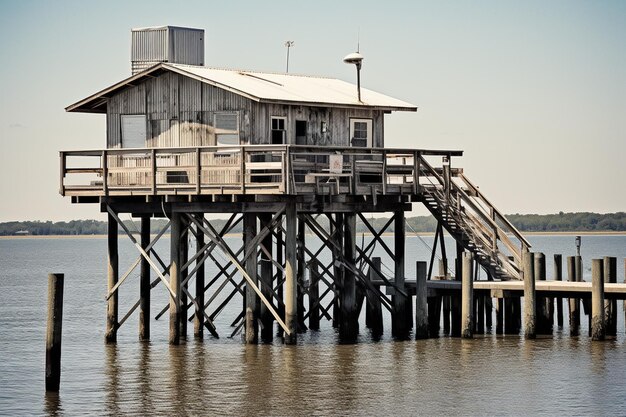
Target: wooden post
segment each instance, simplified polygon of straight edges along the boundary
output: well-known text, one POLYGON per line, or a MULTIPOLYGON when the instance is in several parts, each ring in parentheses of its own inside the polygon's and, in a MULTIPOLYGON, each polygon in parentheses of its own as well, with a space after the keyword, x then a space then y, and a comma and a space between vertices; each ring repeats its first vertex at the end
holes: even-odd
MULTIPOLYGON (((366 316, 368 317, 367 321, 370 327, 372 336, 375 339, 380 338, 383 333, 383 319, 381 302, 378 293, 369 299, 366 305, 366 316)), ((379 272, 381 268, 381 257, 373 257, 372 262, 379 272)), ((380 278, 374 269, 370 269, 369 278, 371 280, 378 280, 380 278)))
POLYGON ((290 334, 285 334, 285 344, 297 344, 297 289, 296 240, 296 231, 297 215, 295 201, 290 201, 286 203, 286 210, 285 214, 286 218, 285 265, 285 287, 284 291, 285 301, 285 322, 290 334))
POLYGON ((178 345, 180 342, 180 315, 181 317, 180 307, 181 295, 180 246, 182 222, 180 213, 173 211, 170 218, 171 224, 170 235, 170 257, 171 261, 169 273, 170 273, 170 287, 175 296, 170 298, 170 317, 169 344, 178 345))
MULTIPOLYGON (((580 303, 578 298, 569 298, 569 318, 570 336, 579 336, 580 318, 580 303)), ((567 258, 567 262, 568 282, 576 282, 576 260, 574 256, 568 256, 567 258)))
MULTIPOLYGON (((404 212, 398 210, 394 215, 394 282, 397 288, 403 291, 405 290, 405 223, 404 212)), ((404 295, 397 293, 392 296, 392 337, 399 339, 407 339, 409 332, 409 326, 407 320, 407 312, 408 300, 404 295)))
POLYGON ((476 326, 476 334, 485 334, 485 296, 482 294, 478 294, 474 297, 476 300, 476 307, 477 315, 475 320, 476 326))
POLYGON ((469 252, 463 253, 462 276, 462 312, 461 333, 463 338, 472 338, 474 325, 473 324, 473 261, 472 256, 469 252))
MULTIPOLYGON (((451 337, 461 337, 461 299, 459 295, 451 295, 451 337)), ((462 273, 462 261, 464 249, 461 243, 457 242, 456 245, 455 274, 455 281, 461 281, 462 273)))
MULTIPOLYGON (((181 216, 181 230, 180 253, 179 257, 180 263, 179 268, 186 264, 188 257, 189 223, 187 219, 181 216)), ((188 301, 187 292, 181 288, 180 295, 180 301, 179 305, 181 310, 180 315, 180 334, 183 339, 187 339, 187 323, 188 301)), ((181 283, 185 281, 188 275, 188 268, 186 269, 180 269, 180 277, 181 283)), ((184 289, 188 290, 188 283, 184 283, 184 289)))
MULTIPOLYGON (((429 298, 427 293, 428 322, 429 330, 429 338, 438 338, 440 335, 441 326, 440 325, 441 320, 442 300, 443 297, 438 295, 434 295, 429 298)), ((440 277, 433 277, 434 280, 436 280, 440 277)))
MULTIPOLYGON (((257 221, 255 213, 243 213, 243 226, 244 252, 246 257, 245 268, 246 272, 253 282, 258 286, 258 251, 256 246, 251 247, 251 243, 256 235, 256 223, 257 221)), ((246 284, 245 328, 245 344, 258 344, 258 331, 259 303, 258 296, 251 285, 246 284)))
MULTIPOLYGON (((109 293, 117 284, 119 275, 118 250, 118 225, 116 220, 109 212, 108 217, 108 265, 107 280, 109 293)), ((105 343, 115 343, 117 339, 118 317, 118 293, 116 290, 113 295, 107 300, 107 316, 105 338, 105 343)))
MULTIPOLYGON (((139 340, 150 340, 150 277, 150 266, 147 260, 142 256, 140 266, 140 294, 139 317, 139 340)), ((150 216, 145 215, 141 217, 141 246, 145 251, 150 243, 150 216)))
POLYGON ((514 303, 517 297, 510 295, 504 297, 504 334, 518 334, 520 329, 516 329, 515 317, 515 308, 514 303))
POLYGON ((309 277, 310 275, 309 291, 309 329, 317 331, 319 330, 320 317, 319 294, 319 282, 320 278, 319 273, 319 261, 316 259, 311 259, 310 264, 310 270, 309 277))
MULTIPOLYGON (((536 330, 537 334, 546 335, 552 334, 553 331, 550 319, 549 306, 549 297, 537 296, 536 301, 536 319, 537 323, 536 330)), ((534 273, 536 281, 546 281, 546 268, 545 255, 542 253, 535 253, 534 258, 534 273)))
MULTIPOLYGON (((590 298, 584 298, 580 300, 582 303, 582 310, 579 310, 579 318, 584 314, 588 315, 588 327, 589 335, 591 338, 591 332, 592 328, 591 323, 592 318, 591 309, 591 302, 590 298)), ((576 282, 583 282, 583 271, 582 256, 575 256, 575 274, 576 282)))
POLYGON ((354 212, 344 213, 344 225, 345 229, 344 240, 344 262, 351 267, 344 269, 343 278, 343 283, 340 295, 341 303, 341 318, 339 324, 339 337, 340 343, 356 343, 358 335, 358 318, 356 315, 356 282, 355 275, 352 268, 355 268, 356 238, 356 215, 354 212))
POLYGON ((335 213, 335 225, 331 224, 331 229, 334 240, 335 246, 333 250, 333 265, 334 275, 333 273, 334 296, 332 322, 332 326, 336 329, 339 325, 341 311, 339 302, 341 287, 343 279, 343 269, 341 266, 343 252, 338 248, 343 248, 344 242, 344 226, 343 228, 344 218, 342 213, 335 213))
MULTIPOLYGON (((262 244, 266 251, 262 251, 260 255, 261 257, 260 277, 261 287, 261 292, 267 300, 272 300, 272 292, 273 270, 272 257, 273 249, 272 234, 270 233, 263 239, 262 244)), ((270 311, 264 303, 261 303, 260 307, 261 335, 262 342, 267 343, 271 343, 273 339, 273 317, 270 311)), ((259 217, 261 228, 269 227, 272 217, 271 213, 261 213, 259 217)))
MULTIPOLYGON (((202 339, 204 334, 204 306, 205 300, 204 296, 205 278, 205 265, 204 262, 198 266, 195 276, 195 296, 197 305, 194 317, 194 337, 198 339, 202 339)), ((196 251, 199 253, 205 245, 205 237, 203 232, 197 226, 196 230, 197 234, 196 239, 196 251)), ((196 214, 196 218, 199 222, 203 222, 205 216, 201 213, 196 214)), ((196 263, 200 262, 200 257, 196 259, 196 263)))
POLYGON ((484 309, 485 317, 485 321, 486 333, 491 331, 491 330, 493 326, 493 316, 492 318, 493 310, 493 300, 490 294, 484 296, 485 302, 485 311, 484 309))
MULTIPOLYGON (((605 320, 606 336, 617 336, 617 302, 614 298, 609 300, 605 300, 604 304, 605 314, 605 320)), ((617 283, 617 257, 604 257, 604 283, 617 283)))
MULTIPOLYGON (((277 279, 276 281, 277 289, 276 293, 278 298, 277 303, 278 307, 278 311, 281 317, 285 317, 284 300, 284 283, 279 283, 282 281, 284 272, 277 270, 277 279)), ((278 228, 276 232, 276 261, 278 265, 284 266, 284 244, 282 228, 278 228)), ((279 325, 277 325, 277 336, 282 338, 283 334, 283 328, 279 325)))
POLYGON ((524 288, 524 334, 526 338, 533 339, 536 337, 536 300, 535 285, 534 262, 534 253, 528 252, 523 253, 523 266, 524 288))
POLYGON ((497 298, 496 299, 496 334, 503 334, 504 330, 503 321, 504 323, 504 299, 503 297, 499 297, 497 298))
POLYGON ((512 319, 513 321, 512 325, 514 334, 519 334, 522 326, 522 314, 521 297, 517 296, 518 297, 512 297, 511 301, 512 303, 512 307, 513 315, 512 319))
POLYGON ((297 280, 298 284, 297 289, 297 300, 298 322, 298 331, 303 332, 307 330, 307 327, 304 320, 305 311, 304 306, 304 295, 305 267, 305 223, 303 219, 299 218, 297 221, 297 280))
MULTIPOLYGON (((451 304, 451 300, 449 295, 441 296, 441 301, 443 309, 443 331, 445 335, 450 335, 450 324, 451 304)), ((439 275, 446 280, 450 278, 447 272, 447 268, 446 261, 440 258, 439 263, 439 275)), ((445 246, 445 242, 442 241, 441 244, 445 246)))
POLYGON ((46 364, 45 381, 46 391, 59 391, 61 368, 62 323, 63 303, 64 274, 48 274, 48 308, 47 321, 46 344, 46 364))
POLYGON ((415 315, 415 339, 424 339, 428 338, 429 331, 428 327, 428 315, 427 292, 427 266, 426 262, 418 261, 416 263, 416 295, 415 304, 416 308, 415 315))
POLYGON ((592 291, 591 332, 592 340, 597 341, 604 340, 605 336, 604 303, 604 264, 602 259, 592 259, 592 291))
MULTIPOLYGON (((558 254, 554 254, 554 281, 562 281, 562 255, 558 254)), ((557 324, 559 328, 563 327, 563 297, 556 297, 557 324)))

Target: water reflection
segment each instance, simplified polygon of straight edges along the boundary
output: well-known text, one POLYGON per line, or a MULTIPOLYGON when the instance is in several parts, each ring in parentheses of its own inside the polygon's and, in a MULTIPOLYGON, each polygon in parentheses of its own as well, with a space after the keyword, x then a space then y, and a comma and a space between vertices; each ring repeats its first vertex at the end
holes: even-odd
POLYGON ((188 348, 185 343, 180 345, 170 345, 168 350, 169 356, 169 365, 167 374, 169 378, 168 382, 165 386, 166 392, 164 393, 168 400, 171 407, 175 410, 185 410, 185 405, 189 399, 189 394, 187 374, 190 370, 188 360, 188 348))
POLYGON ((56 416, 60 416, 64 414, 61 405, 61 401, 60 397, 59 392, 45 392, 45 409, 46 415, 55 417, 56 416))
POLYGON ((105 380, 100 392, 106 392, 105 407, 110 415, 119 415, 120 411, 119 406, 119 379, 120 367, 118 363, 118 348, 117 344, 107 344, 105 347, 105 380))
POLYGON ((151 390, 152 371, 151 360, 151 347, 149 342, 140 342, 138 359, 137 376, 137 381, 139 388, 138 392, 139 394, 139 402, 140 408, 138 412, 142 410, 149 410, 153 408, 151 390))
POLYGON ((274 378, 274 366, 273 349, 271 345, 247 345, 243 347, 243 367, 241 370, 243 381, 243 400, 247 415, 254 414, 265 415, 272 414, 272 399, 274 396, 275 385, 274 378))

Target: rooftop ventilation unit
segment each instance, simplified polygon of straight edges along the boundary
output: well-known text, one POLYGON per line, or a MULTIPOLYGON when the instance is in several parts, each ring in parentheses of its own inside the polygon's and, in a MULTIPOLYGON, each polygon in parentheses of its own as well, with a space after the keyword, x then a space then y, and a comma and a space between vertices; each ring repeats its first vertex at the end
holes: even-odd
POLYGON ((146 69, 158 63, 164 62, 204 66, 204 30, 171 26, 161 26, 159 27, 152 27, 132 29, 131 70, 133 75, 146 69))

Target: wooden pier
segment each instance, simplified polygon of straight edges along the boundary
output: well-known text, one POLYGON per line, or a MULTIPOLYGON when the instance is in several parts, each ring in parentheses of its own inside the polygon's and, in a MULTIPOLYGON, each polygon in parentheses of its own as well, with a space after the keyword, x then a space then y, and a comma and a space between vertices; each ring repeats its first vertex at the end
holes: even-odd
MULTIPOLYGON (((385 308, 391 315, 391 334, 396 339, 437 337, 442 327, 453 336, 469 337, 486 332, 492 319, 492 305, 496 305, 496 333, 518 333, 524 323, 524 335, 552 334, 554 311, 562 311, 562 305, 554 307, 554 299, 570 298, 570 321, 575 335, 579 313, 574 300, 591 300, 594 293, 591 283, 561 281, 559 257, 555 257, 555 280, 546 280, 545 256, 528 252, 530 245, 465 176, 462 169, 450 167, 450 161, 461 152, 394 149, 319 148, 288 145, 232 148, 226 164, 238 159, 237 168, 223 170, 203 163, 224 150, 214 148, 61 152, 61 192, 77 203, 97 203, 109 214, 109 284, 106 341, 115 342, 118 328, 139 308, 141 340, 150 339, 150 292, 160 283, 169 293, 170 343, 177 344, 187 336, 187 319, 194 321, 194 336, 202 338, 204 328, 217 338, 221 331, 213 323, 226 304, 243 296, 245 308, 234 320, 231 336, 242 330, 245 343, 272 342, 275 322, 286 343, 296 344, 298 332, 319 329, 320 320, 329 320, 339 329, 340 342, 353 343, 358 339, 360 310, 366 309, 366 325, 375 337, 382 335, 382 315, 385 308), (405 216, 412 202, 422 202, 440 220, 430 261, 418 264, 418 277, 405 277, 405 216), (132 267, 141 266, 141 293, 138 302, 120 319, 117 293, 132 271, 120 275, 118 263, 118 227, 132 240, 140 255, 132 267), (166 181, 171 165, 162 168, 157 161, 188 154, 196 155, 195 165, 177 167, 186 179, 172 184, 166 181), (443 244, 444 230, 457 240, 457 256, 463 257, 463 262, 449 262, 443 244), (141 220, 141 239, 137 239, 119 218, 125 212, 141 220), (364 248, 357 245, 355 224, 358 217, 374 238, 364 248), (150 242, 148 233, 151 217, 168 217, 168 225, 150 242), (169 229, 171 242, 168 264, 153 246, 169 229), (366 213, 391 212, 392 218, 378 231, 367 220, 366 213), (242 246, 232 248, 223 237, 241 223, 243 227, 242 246), (205 217, 206 213, 225 213, 231 217, 220 231, 205 217), (456 264, 457 280, 451 275, 433 276, 433 262, 441 263, 439 271, 447 272, 446 264, 456 264), (305 236, 313 235, 323 243, 315 252, 307 246, 305 236), (73 181, 74 175, 88 173, 101 179, 82 183, 73 181), (215 262, 220 273, 206 278, 205 261, 215 262), (490 281, 475 280, 475 268, 484 268, 490 281), (197 242, 197 253, 188 254, 187 241, 192 235, 197 242), (123 159, 153 161, 129 169, 123 159), (370 256, 376 246, 383 250, 385 260, 370 256), (394 236, 391 247, 381 236, 392 229, 394 236), (226 301, 216 306, 214 300, 226 290, 226 301), (274 162, 259 162, 259 151, 274 162), (225 266, 218 261, 217 251, 229 261, 225 266), (523 320, 519 301, 522 296, 526 304, 523 320), (332 261, 325 265, 321 260, 325 252, 332 261), (332 176, 333 164, 341 176, 332 176), (533 277, 531 286, 525 276, 533 277)), ((618 284, 613 276, 607 276, 600 302, 626 299, 626 284, 618 284)))
MULTIPOLYGON (((596 275, 609 275, 594 279, 593 289, 581 282, 582 260, 567 258, 568 282, 546 281, 546 259, 530 251, 531 245, 469 178, 457 162, 462 151, 395 148, 385 147, 384 116, 394 111, 417 111, 417 106, 334 78, 203 67, 203 30, 167 26, 133 30, 132 67, 134 74, 67 107, 66 111, 106 115, 106 149, 60 152, 60 193, 75 203, 96 203, 109 219, 108 244, 106 342, 115 343, 119 329, 135 311, 139 316, 139 339, 150 339, 150 320, 169 315, 169 342, 176 345, 187 338, 187 322, 194 321, 194 337, 203 338, 205 329, 215 338, 225 334, 214 322, 230 302, 241 307, 226 335, 242 333, 245 343, 271 342, 277 333, 288 344, 296 344, 298 332, 320 329, 320 320, 332 321, 342 343, 354 343, 358 336, 360 311, 366 310, 366 325, 375 339, 383 336, 383 309, 391 314, 391 335, 397 339, 436 337, 442 331, 454 337, 471 337, 490 328, 492 305, 496 308, 496 333, 519 333, 523 323, 526 336, 553 330, 553 297, 570 297, 570 330, 578 335, 580 301, 592 293, 594 339, 601 339, 607 329, 614 329, 615 299, 623 296, 623 284, 616 284, 614 261, 593 264, 596 275), (439 223, 429 260, 417 260, 417 277, 406 277, 407 247, 405 216, 415 202, 424 205, 439 223), (125 313, 120 312, 119 295, 136 266, 141 270, 137 302, 125 313), (137 260, 125 271, 119 268, 119 235, 128 237, 137 251, 137 260), (198 54, 186 57, 163 49, 162 37, 176 34, 180 47, 198 54), (379 229, 366 219, 369 213, 387 213, 391 218, 379 229), (367 245, 357 243, 356 221, 363 224, 372 237, 367 245), (153 309, 151 291, 165 291, 170 303, 153 309), (167 225, 152 238, 149 233, 152 218, 168 218, 167 225), (135 235, 120 218, 128 214, 142 223, 135 235), (156 243, 169 231, 169 254, 157 253, 156 243), (456 241, 456 254, 449 256, 443 243, 445 232, 456 241), (599 305, 611 313, 607 328, 597 310, 599 305), (236 244, 224 236, 242 229, 242 239, 236 244), (207 214, 228 216, 219 227, 207 214), (484 270, 490 282, 475 281, 480 269, 484 270), (306 236, 314 236, 320 246, 308 244, 306 236), (195 240, 196 252, 190 253, 189 240, 195 240), (524 294, 524 321, 519 297, 524 294), (392 231, 393 240, 382 239, 392 231)), ((351 54, 343 61, 356 66, 360 77, 362 54, 351 54)), ((560 264, 555 279, 562 280, 560 264)))

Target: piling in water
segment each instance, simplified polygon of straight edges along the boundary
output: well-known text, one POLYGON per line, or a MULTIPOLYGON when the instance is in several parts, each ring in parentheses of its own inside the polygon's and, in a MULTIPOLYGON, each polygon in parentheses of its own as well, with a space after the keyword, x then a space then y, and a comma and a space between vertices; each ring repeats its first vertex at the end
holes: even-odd
MULTIPOLYGON (((198 339, 202 339, 204 335, 204 321, 205 319, 203 310, 205 301, 204 293, 205 281, 205 263, 199 261, 203 258, 199 254, 202 250, 205 244, 205 236, 203 232, 200 228, 196 227, 197 234, 196 237, 196 251, 199 256, 197 259, 196 263, 199 263, 195 276, 195 286, 196 308, 194 316, 194 337, 198 339)), ((196 214, 196 219, 201 223, 204 219, 203 214, 196 214)))
POLYGON ((416 308, 415 317, 415 339, 423 339, 428 338, 429 329, 428 328, 428 315, 427 292, 427 266, 426 262, 417 261, 416 264, 416 297, 415 304, 416 308))
MULTIPOLYGON (((614 298, 609 300, 605 300, 604 304, 605 314, 605 320, 606 336, 616 336, 617 332, 617 302, 614 298)), ((604 257, 604 283, 617 283, 617 258, 613 257, 604 257)))
MULTIPOLYGON (((429 329, 429 335, 431 338, 435 338, 439 337, 440 329, 441 316, 442 304, 442 297, 437 295, 433 295, 429 297, 427 296, 427 301, 429 329)), ((442 276, 436 276, 431 279, 436 280, 440 280, 442 276)))
POLYGON ((170 280, 169 284, 174 296, 170 298, 170 306, 169 311, 170 315, 169 330, 169 343, 177 346, 180 342, 180 315, 181 285, 180 258, 180 250, 181 228, 182 223, 180 213, 176 212, 172 212, 171 216, 170 241, 170 257, 171 261, 169 270, 170 276, 170 280))
POLYGON ((285 307, 285 323, 290 334, 285 334, 284 337, 285 344, 297 344, 297 308, 296 255, 296 208, 295 201, 291 201, 286 204, 285 217, 286 215, 285 246, 285 282, 284 295, 285 299, 284 303, 285 307))
MULTIPOLYGON (((354 271, 351 266, 344 269, 343 284, 341 291, 341 318, 339 324, 339 338, 341 343, 356 343, 358 335, 358 319, 356 309, 356 279, 354 271)), ((350 266, 355 265, 356 245, 356 215, 353 213, 344 213, 344 224, 345 229, 344 238, 344 260, 350 266)))
MULTIPOLYGON (((562 255, 558 254, 554 254, 554 281, 562 281, 562 255)), ((561 329, 563 326, 563 297, 556 297, 556 303, 557 325, 561 329)))
MULTIPOLYGON (((569 298, 569 318, 570 336, 579 336, 580 316, 580 303, 578 298, 569 298)), ((568 282, 576 282, 576 257, 570 255, 567 259, 568 282)))
MULTIPOLYGON (((142 256, 140 264, 140 294, 139 317, 139 340, 150 340, 150 293, 151 289, 150 284, 150 266, 146 258, 142 256)), ((150 217, 145 215, 141 217, 141 247, 145 252, 150 243, 150 217)))
MULTIPOLYGON (((108 268, 107 273, 108 293, 110 294, 112 289, 117 285, 119 273, 118 254, 118 227, 116 219, 110 214, 108 214, 108 238, 107 242, 108 246, 108 268)), ((118 291, 115 291, 110 297, 107 302, 107 315, 105 335, 105 343, 115 343, 117 339, 118 317, 118 291)))
MULTIPOLYGON (((405 232, 404 211, 399 211, 394 214, 394 284, 400 291, 405 291, 405 232)), ((409 315, 408 307, 409 305, 407 297, 397 291, 392 297, 392 336, 396 339, 403 340, 408 338, 410 329, 410 325, 407 319, 409 315)))
POLYGON ((504 330, 503 321, 504 323, 504 298, 502 297, 497 297, 496 300, 496 334, 503 334, 504 330))
MULTIPOLYGON (((243 224, 244 253, 246 258, 245 267, 246 272, 252 282, 258 286, 258 260, 257 262, 258 251, 256 246, 252 244, 257 232, 256 217, 255 213, 244 213, 243 224)), ((259 299, 252 285, 246 283, 245 292, 246 296, 245 315, 245 343, 250 344, 258 344, 258 323, 260 307, 259 306, 259 299)))
POLYGON ((61 368, 62 321, 63 303, 64 274, 48 274, 48 308, 47 321, 46 344, 46 368, 45 379, 46 391, 59 391, 61 368))
POLYGON ((605 336, 604 303, 604 264, 602 259, 592 259, 592 291, 591 326, 591 334, 592 340, 597 341, 604 340, 605 336))
POLYGON ((462 273, 462 317, 461 330, 463 338, 473 338, 473 268, 472 257, 470 253, 466 252, 463 256, 462 273))
MULTIPOLYGON (((371 332, 373 338, 379 338, 383 333, 383 322, 382 307, 380 298, 377 293, 374 297, 368 297, 366 305, 366 321, 371 332)), ((382 263, 380 257, 372 257, 372 263, 375 268, 371 268, 368 277, 371 280, 379 280, 380 278, 376 271, 380 271, 382 263)))
POLYGON ((309 275, 310 279, 309 286, 309 328, 316 331, 319 330, 320 319, 319 292, 319 283, 320 279, 319 270, 319 263, 317 259, 311 259, 309 268, 310 272, 309 275))
POLYGON ((529 252, 525 252, 523 258, 524 294, 524 334, 526 338, 533 339, 536 337, 536 300, 534 268, 534 253, 529 252))
MULTIPOLYGON (((553 328, 553 324, 551 318, 551 298, 542 296, 537 296, 536 303, 536 308, 537 334, 546 335, 552 334, 553 328)), ((546 281, 546 261, 544 253, 535 253, 534 266, 534 272, 536 281, 546 281)))
MULTIPOLYGON (((461 337, 461 300, 460 296, 455 294, 451 296, 451 328, 450 333, 452 337, 461 337)), ((461 281, 462 277, 462 259, 464 250, 462 245, 457 242, 457 256, 455 260, 455 281, 461 281)))
MULTIPOLYGON (((451 304, 451 300, 449 295, 444 295, 446 296, 439 297, 442 307, 443 328, 443 332, 446 336, 450 334, 450 326, 451 304)), ((439 261, 439 276, 443 277, 442 279, 448 280, 450 277, 447 270, 447 260, 441 259, 439 261)))
POLYGON ((188 257, 188 251, 189 247, 188 243, 189 229, 189 223, 185 217, 181 217, 181 223, 183 232, 181 239, 179 248, 180 252, 179 257, 180 262, 179 266, 181 283, 180 294, 180 304, 179 302, 180 309, 180 338, 187 339, 187 324, 188 298, 187 294, 188 290, 188 284, 186 281, 188 274, 188 268, 183 269, 183 266, 187 263, 188 257))

